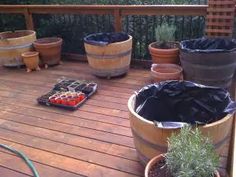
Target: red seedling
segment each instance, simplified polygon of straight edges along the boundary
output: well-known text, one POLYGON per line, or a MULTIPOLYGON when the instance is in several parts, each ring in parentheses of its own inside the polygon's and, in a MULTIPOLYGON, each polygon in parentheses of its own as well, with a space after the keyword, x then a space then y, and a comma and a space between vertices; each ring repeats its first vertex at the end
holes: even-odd
POLYGON ((61 98, 57 98, 55 101, 56 104, 61 104, 62 99, 61 98))
POLYGON ((74 100, 70 100, 69 103, 70 106, 75 106, 76 105, 76 101, 74 100))
POLYGON ((83 101, 85 99, 85 95, 82 94, 78 97, 80 97, 80 101, 83 101))
POLYGON ((64 105, 68 104, 67 103, 67 102, 66 98, 62 98, 61 100, 61 104, 64 105))

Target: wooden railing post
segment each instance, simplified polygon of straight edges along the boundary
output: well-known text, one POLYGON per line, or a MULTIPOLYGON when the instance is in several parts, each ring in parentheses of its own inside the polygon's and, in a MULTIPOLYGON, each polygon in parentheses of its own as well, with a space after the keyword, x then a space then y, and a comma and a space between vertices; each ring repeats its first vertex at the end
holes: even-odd
POLYGON ((27 7, 24 11, 25 20, 27 29, 30 30, 34 30, 33 18, 31 13, 30 13, 28 8, 27 7))
POLYGON ((122 18, 121 13, 119 8, 117 9, 115 9, 114 12, 114 21, 115 25, 114 23, 115 28, 115 32, 121 32, 122 30, 122 18))

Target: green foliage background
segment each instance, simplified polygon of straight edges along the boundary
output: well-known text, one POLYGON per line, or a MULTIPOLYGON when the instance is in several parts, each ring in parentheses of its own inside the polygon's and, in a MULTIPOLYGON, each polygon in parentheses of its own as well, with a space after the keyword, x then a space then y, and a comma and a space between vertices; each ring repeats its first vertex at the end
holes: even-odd
MULTIPOLYGON (((113 16, 109 15, 42 15, 33 15, 35 28, 37 32, 37 37, 58 36, 64 38, 63 50, 66 52, 84 54, 83 38, 88 34, 100 32, 110 32, 114 31, 113 20, 114 22, 113 16)), ((204 17, 190 16, 191 17, 175 16, 139 16, 131 15, 123 18, 123 31, 133 36, 134 43, 133 48, 133 57, 137 59, 150 59, 149 53, 147 49, 149 43, 155 41, 155 30, 156 26, 162 24, 163 21, 176 26, 177 30, 174 37, 179 41, 185 39, 195 38, 203 36, 204 27, 205 21, 204 17)), ((111 5, 120 4, 138 4, 136 5, 145 4, 205 4, 207 0, 1 0, 0 4, 113 4, 111 5)), ((24 17, 23 15, 4 14, 0 14, 0 31, 26 29, 24 17)))

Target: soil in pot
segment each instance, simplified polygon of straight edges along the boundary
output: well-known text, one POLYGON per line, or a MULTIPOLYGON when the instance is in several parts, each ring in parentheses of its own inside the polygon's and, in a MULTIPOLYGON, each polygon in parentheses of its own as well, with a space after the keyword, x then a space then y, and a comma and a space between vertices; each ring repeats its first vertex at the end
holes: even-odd
POLYGON ((173 49, 178 48, 178 44, 173 42, 165 43, 159 43, 155 42, 157 43, 153 43, 152 47, 159 49, 173 49))
POLYGON ((153 165, 150 169, 148 173, 148 177, 172 177, 168 171, 165 161, 166 160, 160 160, 158 161, 154 164, 153 165))

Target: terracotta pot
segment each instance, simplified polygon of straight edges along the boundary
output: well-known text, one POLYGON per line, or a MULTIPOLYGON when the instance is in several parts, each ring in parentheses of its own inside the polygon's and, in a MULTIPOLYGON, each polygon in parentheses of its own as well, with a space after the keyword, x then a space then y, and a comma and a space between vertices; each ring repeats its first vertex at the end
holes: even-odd
POLYGON ((166 159, 165 158, 163 154, 159 154, 161 155, 156 156, 149 161, 146 166, 145 169, 144 173, 145 177, 149 177, 149 175, 148 175, 150 170, 155 163, 159 161, 166 159))
POLYGON ((54 37, 51 37, 47 38, 42 38, 37 40, 33 43, 35 50, 39 52, 40 58, 43 64, 50 65, 52 65, 59 64, 61 59, 61 53, 62 39, 60 38, 54 37))
MULTIPOLYGON (((150 170, 154 164, 155 165, 158 161, 164 160, 165 158, 164 154, 159 154, 161 155, 156 156, 149 161, 146 166, 145 169, 144 176, 146 177, 150 177, 148 175, 150 170)), ((220 177, 220 175, 218 171, 215 171, 214 177, 220 177)))
POLYGON ((155 82, 157 82, 169 80, 181 80, 183 76, 182 77, 183 68, 175 64, 152 64, 151 71, 152 80, 155 82))
POLYGON ((179 62, 179 47, 178 49, 179 44, 176 42, 169 42, 170 45, 174 47, 169 49, 165 49, 157 48, 157 47, 159 43, 158 42, 154 42, 150 44, 148 48, 149 48, 150 55, 151 53, 153 63, 159 63, 157 64, 164 63, 169 63, 178 64, 179 62))
POLYGON ((27 68, 27 71, 35 70, 33 69, 39 70, 39 53, 37 52, 24 52, 23 54, 22 52, 22 57, 25 64, 27 68))

